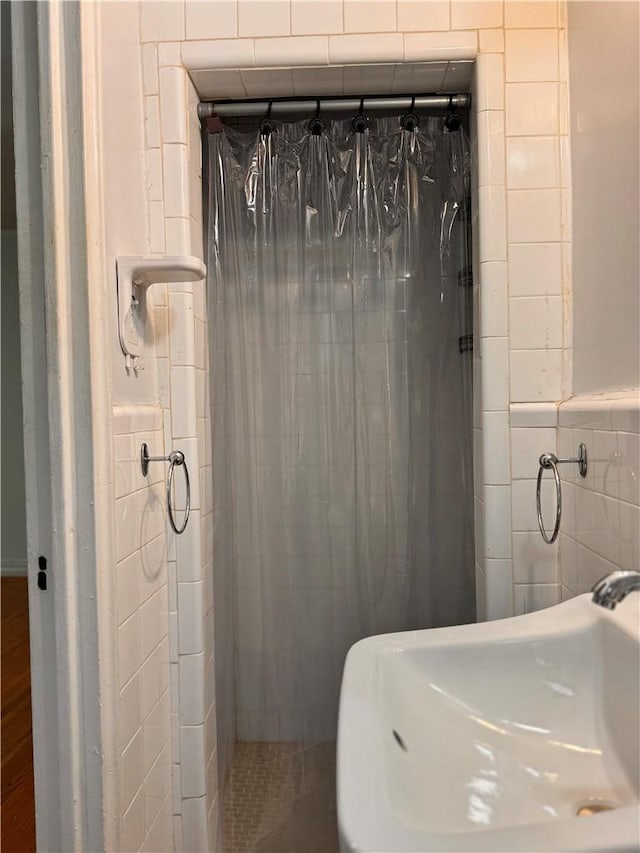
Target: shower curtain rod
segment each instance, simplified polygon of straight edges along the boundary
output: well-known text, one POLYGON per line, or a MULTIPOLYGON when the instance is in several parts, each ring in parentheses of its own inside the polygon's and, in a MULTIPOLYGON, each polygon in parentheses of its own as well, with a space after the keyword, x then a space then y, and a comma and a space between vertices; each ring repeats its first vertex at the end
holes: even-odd
POLYGON ((216 116, 259 116, 307 112, 348 111, 346 112, 395 110, 424 109, 440 110, 469 108, 471 96, 466 92, 456 94, 426 94, 420 95, 349 97, 296 98, 292 99, 205 101, 198 104, 198 117, 203 120, 216 116))

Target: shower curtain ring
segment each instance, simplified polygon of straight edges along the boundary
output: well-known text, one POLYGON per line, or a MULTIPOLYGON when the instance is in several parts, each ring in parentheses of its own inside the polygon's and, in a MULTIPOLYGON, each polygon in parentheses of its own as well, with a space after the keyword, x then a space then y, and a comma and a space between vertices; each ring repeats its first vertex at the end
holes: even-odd
POLYGON ((262 120, 260 124, 260 133, 265 136, 269 136, 275 129, 275 125, 271 117, 273 102, 269 100, 266 115, 262 120))
POLYGON ((360 97, 359 113, 354 118, 352 124, 353 130, 358 133, 364 133, 367 128, 369 123, 368 118, 364 114, 364 97, 360 97))
POLYGON ((415 95, 412 94, 409 112, 401 116, 401 125, 404 130, 411 132, 416 130, 419 125, 419 121, 418 117, 415 113, 415 95))
POLYGON ((459 130, 461 123, 460 118, 455 111, 453 100, 454 96, 449 94, 448 114, 445 120, 445 128, 450 132, 454 132, 459 130))
POLYGON ((314 116, 311 120, 309 124, 309 128, 310 132, 314 135, 321 135, 325 128, 325 122, 319 117, 320 111, 320 100, 319 97, 316 101, 316 108, 314 116))

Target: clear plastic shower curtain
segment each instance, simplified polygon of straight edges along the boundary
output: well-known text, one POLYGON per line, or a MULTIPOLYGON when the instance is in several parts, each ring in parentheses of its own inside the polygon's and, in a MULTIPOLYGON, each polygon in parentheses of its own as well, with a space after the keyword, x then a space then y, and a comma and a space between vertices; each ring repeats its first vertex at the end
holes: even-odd
POLYGON ((471 453, 471 357, 458 342, 471 328, 467 315, 469 152, 465 132, 446 132, 442 118, 422 118, 417 131, 403 131, 399 118, 371 119, 365 133, 354 133, 351 120, 327 121, 323 134, 311 134, 308 122, 278 123, 270 135, 225 128, 209 136, 209 263, 214 504, 214 575, 216 672, 220 773, 224 775, 235 740, 306 743, 335 739, 341 672, 348 647, 371 634, 473 621, 475 617, 471 453))

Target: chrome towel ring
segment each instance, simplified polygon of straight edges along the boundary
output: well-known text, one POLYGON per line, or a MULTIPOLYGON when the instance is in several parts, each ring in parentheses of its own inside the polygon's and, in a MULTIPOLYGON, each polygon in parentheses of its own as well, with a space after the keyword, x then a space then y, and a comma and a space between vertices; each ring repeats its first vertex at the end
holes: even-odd
POLYGON ((166 490, 168 515, 171 526, 175 533, 179 535, 185 531, 190 516, 190 482, 188 470, 184 453, 179 450, 173 451, 167 456, 150 457, 148 447, 146 442, 142 444, 140 457, 142 474, 147 477, 149 463, 157 461, 169 461, 169 466, 166 479, 166 490), (186 487, 186 500, 185 513, 182 525, 178 527, 175 521, 172 500, 172 491, 174 470, 176 466, 183 467, 186 487))
POLYGON ((543 453, 539 459, 539 468, 536 489, 536 504, 538 525, 543 539, 547 544, 553 544, 556 540, 559 533, 562 515, 562 492, 558 464, 573 463, 578 464, 579 473, 584 478, 587 473, 588 464, 586 447, 584 443, 580 443, 578 449, 578 456, 570 459, 559 459, 554 453, 543 453), (551 468, 554 477, 556 492, 556 515, 554 529, 551 537, 547 535, 542 517, 541 500, 541 487, 544 470, 551 468))

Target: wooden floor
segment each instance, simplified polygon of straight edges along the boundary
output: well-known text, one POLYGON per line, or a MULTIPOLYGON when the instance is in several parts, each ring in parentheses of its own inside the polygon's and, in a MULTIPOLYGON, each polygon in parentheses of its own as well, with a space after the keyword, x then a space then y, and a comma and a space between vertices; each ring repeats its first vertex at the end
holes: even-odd
POLYGON ((30 853, 35 850, 35 825, 32 746, 27 583, 26 578, 11 577, 1 579, 1 790, 1 833, 0 848, 3 853, 30 853))

